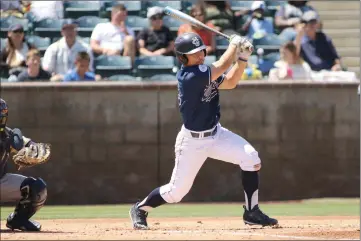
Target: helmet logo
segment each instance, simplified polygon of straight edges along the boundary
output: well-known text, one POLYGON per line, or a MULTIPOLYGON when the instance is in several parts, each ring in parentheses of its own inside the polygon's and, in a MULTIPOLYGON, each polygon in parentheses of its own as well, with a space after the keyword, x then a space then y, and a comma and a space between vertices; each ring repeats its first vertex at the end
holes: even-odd
POLYGON ((192 39, 192 43, 197 47, 200 46, 200 42, 198 38, 197 37, 193 37, 192 39))

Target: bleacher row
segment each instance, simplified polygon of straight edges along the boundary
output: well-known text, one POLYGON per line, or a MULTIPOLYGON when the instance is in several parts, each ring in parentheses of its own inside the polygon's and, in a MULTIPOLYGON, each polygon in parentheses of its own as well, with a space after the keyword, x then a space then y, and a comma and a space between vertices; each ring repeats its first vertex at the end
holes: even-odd
MULTIPOLYGON (((147 8, 154 6, 169 6, 182 11, 188 13, 191 6, 198 1, 194 0, 192 1, 110 1, 92 2, 72 1, 64 3, 64 18, 69 18, 76 19, 78 24, 78 34, 81 39, 89 44, 91 35, 94 28, 98 23, 109 22, 111 7, 115 4, 122 3, 127 7, 128 15, 126 22, 128 26, 134 30, 136 34, 144 28, 149 27, 149 21, 146 17, 147 8)), ((175 73, 180 64, 173 56, 166 56, 137 57, 133 68, 129 57, 119 56, 95 56, 94 67, 96 74, 100 74, 104 78, 121 74, 143 78, 151 77, 154 74, 171 74, 175 73)), ((13 24, 19 23, 24 26, 26 40, 40 50, 43 55, 50 44, 61 38, 61 27, 64 19, 43 19, 39 21, 35 21, 31 13, 27 13, 24 19, 17 18, 12 16, 0 19, 1 23, 0 35, 1 39, 1 46, 5 45, 7 30, 13 24)), ((282 43, 280 39, 273 35, 269 35, 262 38, 253 40, 256 50, 261 47, 264 51, 264 59, 258 68, 266 75, 273 65, 274 61, 279 59, 278 49, 282 43)), ((217 37, 216 42, 216 50, 213 56, 207 56, 206 62, 211 63, 225 51, 228 45, 228 41, 223 38, 217 37)), ((165 16, 164 19, 164 25, 168 26, 175 38, 180 25, 183 23, 173 18, 165 16)), ((286 1, 266 1, 267 7, 267 15, 273 22, 273 17, 278 6, 286 1)), ((232 10, 236 11, 244 9, 249 9, 253 1, 230 1, 232 10)), ((243 24, 245 18, 240 17, 236 23, 236 29, 243 24)), ((259 63, 257 56, 253 56, 250 61, 254 63, 259 63)))

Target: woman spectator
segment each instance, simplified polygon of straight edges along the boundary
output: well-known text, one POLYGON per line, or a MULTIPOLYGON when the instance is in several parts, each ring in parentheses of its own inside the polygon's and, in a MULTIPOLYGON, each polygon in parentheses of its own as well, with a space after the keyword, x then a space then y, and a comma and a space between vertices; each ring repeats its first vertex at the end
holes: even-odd
MULTIPOLYGON (((211 32, 202 28, 198 28, 193 26, 189 24, 184 24, 182 25, 181 25, 178 31, 178 36, 184 34, 182 33, 190 32, 194 32, 198 34, 202 39, 207 48, 206 47, 207 54, 212 54, 215 50, 215 35, 211 32)), ((205 10, 203 6, 199 5, 193 5, 190 12, 190 15, 201 22, 214 29, 214 25, 210 22, 206 23, 205 20, 205 10)))
POLYGON ((25 64, 27 54, 30 49, 34 48, 32 45, 28 44, 25 40, 24 27, 20 24, 16 24, 11 26, 8 32, 7 41, 6 46, 2 47, 1 53, 0 54, 1 68, 6 70, 11 75, 17 76, 26 66, 26 62, 25 64))
POLYGON ((275 68, 271 69, 269 76, 269 80, 306 80, 311 81, 311 69, 309 65, 303 60, 297 52, 297 46, 292 42, 288 42, 282 46, 280 50, 281 59, 275 63, 275 68))

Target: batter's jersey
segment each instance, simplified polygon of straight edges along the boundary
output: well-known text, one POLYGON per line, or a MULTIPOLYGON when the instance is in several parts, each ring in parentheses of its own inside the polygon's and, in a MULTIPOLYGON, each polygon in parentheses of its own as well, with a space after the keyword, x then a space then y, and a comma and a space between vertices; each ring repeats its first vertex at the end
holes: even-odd
POLYGON ((224 74, 219 77, 216 81, 211 81, 211 68, 206 65, 196 65, 194 66, 182 66, 177 74, 178 84, 178 96, 179 106, 184 126, 189 130, 196 131, 203 131, 211 129, 219 122, 221 114, 220 115, 219 92, 218 88, 225 78, 224 74))

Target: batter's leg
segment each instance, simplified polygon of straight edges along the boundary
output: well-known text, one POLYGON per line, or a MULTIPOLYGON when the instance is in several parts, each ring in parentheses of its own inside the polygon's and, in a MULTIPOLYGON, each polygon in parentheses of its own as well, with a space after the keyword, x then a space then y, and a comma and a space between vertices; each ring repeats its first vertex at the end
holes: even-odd
POLYGON ((196 176, 207 157, 207 147, 212 142, 209 140, 204 142, 186 137, 185 137, 180 133, 177 138, 175 149, 175 165, 172 174, 171 179, 169 183, 155 189, 142 201, 133 206, 130 211, 130 216, 132 220, 133 226, 136 229, 148 229, 148 225, 146 219, 149 211, 165 203, 176 203, 181 201, 184 196, 188 193, 192 186, 196 176))
POLYGON ((278 221, 262 213, 258 206, 259 178, 259 171, 261 167, 261 161, 258 155, 258 153, 250 143, 240 136, 232 132, 225 128, 220 127, 215 137, 215 142, 210 151, 209 157, 238 165, 241 167, 242 177, 242 182, 244 190, 246 206, 245 207, 244 219, 245 223, 250 224, 266 226, 271 225, 276 225, 278 221))

